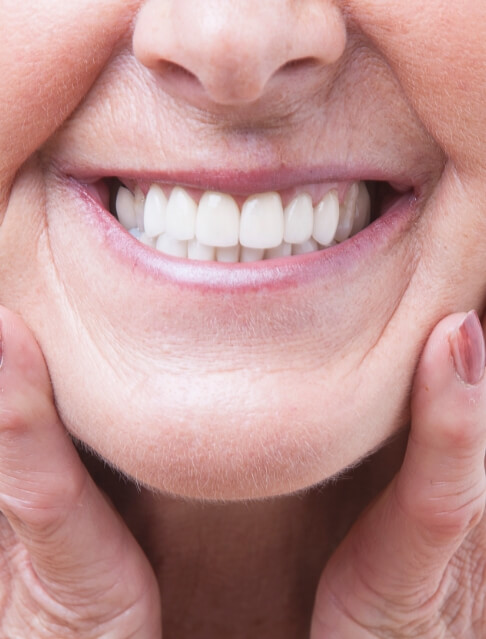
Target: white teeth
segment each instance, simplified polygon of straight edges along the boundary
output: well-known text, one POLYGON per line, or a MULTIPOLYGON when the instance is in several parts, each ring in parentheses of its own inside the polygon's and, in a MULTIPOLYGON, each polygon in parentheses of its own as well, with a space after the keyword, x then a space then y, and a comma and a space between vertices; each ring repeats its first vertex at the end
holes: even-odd
POLYGON ((284 242, 277 247, 272 248, 265 251, 265 259, 270 259, 284 257, 289 257, 292 253, 292 245, 288 243, 284 242))
POLYGON ((133 195, 124 187, 119 188, 116 199, 116 213, 122 225, 139 241, 171 256, 196 260, 233 263, 283 258, 312 252, 332 246, 359 232, 370 223, 370 198, 365 182, 350 184, 341 205, 336 187, 327 192, 317 205, 313 207, 311 195, 305 192, 297 194, 283 210, 281 196, 275 192, 260 193, 247 198, 242 207, 241 215, 235 199, 227 194, 209 191, 202 194, 198 205, 184 188, 175 185, 168 200, 160 186, 153 184, 145 197, 138 185, 133 195))
POLYGON ((153 248, 155 248, 156 244, 156 238, 151 237, 146 234, 146 233, 142 232, 139 241, 147 246, 149 246, 153 248))
POLYGON ((205 244, 220 247, 231 247, 236 245, 239 241, 240 213, 239 208, 234 199, 230 196, 225 194, 214 192, 207 192, 203 194, 199 203, 196 221, 196 236, 199 241, 205 244))
POLYGON ((157 250, 170 256, 182 258, 186 258, 188 253, 187 241, 181 241, 176 239, 167 233, 164 233, 158 237, 156 245, 157 250))
POLYGON ((144 231, 144 207, 145 197, 140 187, 137 186, 134 193, 134 200, 137 225, 140 231, 144 231))
POLYGON ((340 211, 338 194, 336 190, 331 190, 321 200, 314 210, 314 217, 313 238, 321 245, 326 246, 330 244, 334 239, 336 231, 339 221, 340 211))
POLYGON ((370 197, 368 190, 364 182, 360 182, 354 222, 351 234, 353 235, 364 229, 369 224, 371 209, 370 197))
POLYGON ((116 209, 118 218, 121 224, 126 228, 132 228, 137 226, 137 221, 135 209, 134 196, 126 187, 120 187, 117 194, 116 201, 116 209))
POLYGON ((216 249, 216 258, 218 262, 235 263, 239 261, 240 247, 239 243, 237 245, 230 247, 220 247, 216 249))
POLYGON ((302 193, 296 197, 285 207, 284 214, 284 238, 285 242, 291 244, 304 242, 309 239, 312 234, 314 219, 314 214, 311 197, 306 193, 302 193))
POLYGON ((214 246, 209 246, 200 242, 196 239, 188 241, 188 258, 191 259, 206 261, 211 261, 215 259, 215 250, 214 246))
POLYGON ((353 227, 357 202, 359 191, 358 183, 353 183, 351 187, 347 191, 344 202, 340 208, 340 212, 339 221, 335 235, 336 241, 341 242, 347 239, 350 235, 353 227))
POLYGON ((265 253, 265 249, 261 248, 253 248, 242 245, 240 255, 240 262, 248 262, 259 261, 263 259, 265 253))
POLYGON ((319 249, 317 242, 312 238, 311 238, 305 242, 298 244, 292 245, 292 255, 300 255, 316 251, 319 249))
POLYGON ((156 246, 156 239, 148 236, 145 232, 141 231, 138 227, 131 228, 129 231, 132 236, 143 244, 149 246, 153 248, 156 246))
POLYGON ((197 205, 195 202, 183 188, 176 186, 173 189, 168 202, 166 212, 166 230, 169 235, 180 241, 193 239, 195 235, 195 230, 197 209, 197 205))
POLYGON ((162 189, 157 185, 152 185, 149 190, 145 201, 144 210, 144 229, 146 234, 150 237, 156 237, 165 231, 166 227, 166 217, 167 199, 162 189))
POLYGON ((241 214, 240 229, 240 244, 245 247, 256 249, 262 249, 275 247, 281 244, 283 239, 284 227, 284 221, 283 210, 280 196, 278 193, 270 192, 249 197, 243 205, 241 214))

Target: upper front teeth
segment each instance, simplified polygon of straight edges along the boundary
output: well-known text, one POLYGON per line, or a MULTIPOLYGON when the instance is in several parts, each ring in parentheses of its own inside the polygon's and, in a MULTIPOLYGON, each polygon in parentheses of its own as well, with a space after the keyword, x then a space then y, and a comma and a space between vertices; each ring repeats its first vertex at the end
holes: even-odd
MULTIPOLYGON (((314 227, 314 211, 310 195, 306 193, 302 193, 296 197, 285 207, 284 214, 284 240, 288 243, 300 243, 304 242, 311 237, 314 227)), ((339 201, 338 203, 338 216, 339 214, 339 201)))
MULTIPOLYGON (((144 208, 144 216, 143 220, 145 233, 150 237, 155 237, 166 231, 167 203, 167 199, 162 189, 157 185, 153 185, 150 189, 147 195, 144 208)), ((122 193, 122 197, 126 197, 127 189, 120 188, 118 193, 125 192, 125 196, 122 193)), ((118 209, 118 197, 117 199, 117 211, 118 209)), ((124 224, 122 220, 119 221, 124 224)))
MULTIPOLYGON (((346 205, 340 207, 337 191, 332 190, 322 199, 314 209, 313 220, 313 238, 321 244, 326 245, 330 244, 335 238, 339 223, 341 214, 340 209, 344 210, 346 205)), ((346 199, 350 197, 348 195, 346 199)))
POLYGON ((235 246, 239 243, 240 221, 240 211, 234 199, 230 196, 226 194, 211 192, 205 192, 201 198, 197 212, 196 225, 196 236, 199 242, 212 246, 225 247, 230 247, 235 246))
POLYGON ((196 219, 198 207, 196 203, 183 188, 176 186, 173 189, 167 204, 166 215, 166 232, 176 239, 181 241, 193 239, 195 237, 196 219))
POLYGON ((241 245, 253 249, 259 249, 274 248, 278 246, 282 243, 284 234, 284 215, 280 194, 273 192, 250 196, 243 205, 241 215, 239 233, 239 240, 241 245))
POLYGON ((370 222, 370 199, 365 183, 352 183, 340 203, 337 189, 329 190, 314 207, 310 194, 304 192, 297 195, 283 208, 280 194, 273 191, 249 196, 240 209, 234 198, 227 194, 208 191, 203 194, 198 204, 184 188, 175 185, 168 198, 160 185, 152 184, 143 202, 143 194, 138 186, 134 195, 124 187, 119 188, 116 200, 117 216, 122 225, 141 241, 169 255, 200 260, 217 260, 223 262, 249 261, 302 254, 343 241, 364 228, 370 222))

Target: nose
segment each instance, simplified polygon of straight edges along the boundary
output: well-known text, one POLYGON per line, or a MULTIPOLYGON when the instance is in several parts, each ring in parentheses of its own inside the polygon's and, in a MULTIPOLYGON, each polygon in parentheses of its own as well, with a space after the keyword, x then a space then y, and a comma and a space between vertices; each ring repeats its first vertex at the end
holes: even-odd
POLYGON ((138 60, 169 85, 173 91, 196 98, 202 94, 213 102, 222 105, 234 105, 255 102, 263 96, 271 84, 275 86, 286 77, 286 71, 308 70, 330 65, 341 57, 346 45, 346 28, 343 16, 333 0, 147 0, 138 14, 133 39, 134 53, 138 60))

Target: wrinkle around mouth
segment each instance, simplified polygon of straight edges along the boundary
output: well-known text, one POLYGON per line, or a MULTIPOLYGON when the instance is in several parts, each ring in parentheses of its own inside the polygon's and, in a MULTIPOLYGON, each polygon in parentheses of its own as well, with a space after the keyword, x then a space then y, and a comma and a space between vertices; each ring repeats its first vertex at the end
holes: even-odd
POLYGON ((403 301, 405 298, 412 284, 413 279, 416 273, 420 259, 418 255, 414 260, 411 276, 407 280, 405 288, 401 291, 399 296, 393 306, 392 311, 385 324, 380 330, 378 335, 375 340, 366 351, 361 358, 358 364, 358 369, 361 369, 365 363, 375 350, 386 334, 390 330, 390 326, 399 310, 403 301))
MULTIPOLYGON (((411 258, 407 263, 408 267, 411 271, 404 288, 394 303, 392 310, 385 324, 380 330, 376 338, 360 359, 358 365, 360 370, 369 359, 390 330, 390 326, 397 315, 413 284, 421 260, 419 247, 409 247, 409 251, 411 258)), ((417 197, 418 200, 422 200, 421 204, 418 208, 422 209, 419 215, 420 219, 422 217, 427 203, 433 195, 441 180, 446 171, 447 163, 444 163, 439 176, 435 179, 433 184, 425 183, 417 197), (427 193, 422 192, 426 189, 427 193)), ((417 242, 417 238, 413 241, 417 242)))
MULTIPOLYGON (((418 241, 414 235, 414 245, 408 248, 411 259, 407 261, 407 266, 409 273, 404 287, 395 301, 387 319, 374 340, 361 357, 357 364, 358 370, 361 370, 369 359, 373 357, 373 353, 378 349, 378 346, 391 330, 391 325, 395 319, 415 280, 421 260, 421 254, 420 247, 417 246, 418 241)), ((418 218, 422 218, 427 204, 440 184, 442 178, 447 170, 448 163, 445 160, 439 175, 432 182, 431 179, 424 180, 417 194, 418 208, 421 209, 418 218)))

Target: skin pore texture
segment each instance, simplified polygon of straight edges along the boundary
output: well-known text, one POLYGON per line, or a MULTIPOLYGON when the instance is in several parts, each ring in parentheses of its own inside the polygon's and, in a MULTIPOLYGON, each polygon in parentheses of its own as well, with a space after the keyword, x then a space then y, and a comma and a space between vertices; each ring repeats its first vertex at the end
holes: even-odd
POLYGON ((302 637, 309 622, 316 585, 325 562, 359 512, 391 478, 403 456, 412 381, 423 345, 439 320, 452 312, 484 307, 486 274, 486 121, 485 98, 486 16, 481 2, 408 1, 244 0, 84 0, 74 3, 5 0, 0 6, 0 69, 2 101, 12 107, 0 121, 0 193, 0 303, 20 315, 36 337, 47 364, 59 417, 73 437, 144 488, 123 483, 87 452, 85 461, 128 523, 155 569, 164 603, 167 637, 223 636, 234 623, 231 637, 302 637), (84 186, 103 177, 181 184, 244 195, 314 182, 380 179, 405 185, 415 195, 411 212, 378 221, 344 246, 306 268, 279 271, 263 281, 253 268, 240 268, 234 286, 227 286, 230 269, 193 271, 163 266, 99 215, 84 186), (215 631, 208 609, 222 622, 215 631))

